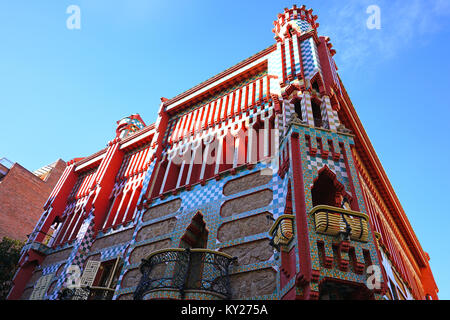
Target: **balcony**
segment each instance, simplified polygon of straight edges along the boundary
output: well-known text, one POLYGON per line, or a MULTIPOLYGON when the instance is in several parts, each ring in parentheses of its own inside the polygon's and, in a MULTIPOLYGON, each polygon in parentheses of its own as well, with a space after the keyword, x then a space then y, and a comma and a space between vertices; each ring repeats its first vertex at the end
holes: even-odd
POLYGON ((198 249, 170 248, 156 251, 150 254, 147 259, 143 259, 140 269, 142 277, 134 295, 135 300, 164 298, 183 299, 195 299, 200 295, 205 299, 231 299, 231 290, 229 277, 231 265, 236 259, 224 253, 206 249, 198 249))
POLYGON ((271 240, 270 244, 278 250, 276 251, 280 251, 280 247, 287 247, 293 238, 294 233, 293 228, 293 224, 294 216, 290 214, 285 214, 278 217, 269 231, 269 235, 271 236, 271 240))
POLYGON ((111 300, 114 294, 115 290, 111 288, 101 287, 97 287, 91 286, 93 287, 83 287, 70 289, 68 288, 63 289, 59 297, 60 300, 111 300))
POLYGON ((32 241, 34 242, 29 242, 24 245, 21 250, 21 253, 25 252, 29 250, 33 250, 42 254, 47 255, 50 249, 50 248, 43 244, 39 242, 36 242, 32 241))
POLYGON ((314 215, 316 232, 337 237, 343 237, 343 240, 349 239, 362 242, 368 242, 368 216, 363 213, 325 205, 318 205, 311 210, 311 214, 314 215))
POLYGON ((33 231, 31 234, 27 235, 28 240, 21 250, 22 253, 26 251, 31 249, 46 255, 50 250, 54 239, 53 234, 53 232, 48 234, 41 231, 33 231), (44 236, 43 240, 41 241, 29 240, 31 239, 35 239, 37 234, 43 234, 44 236))

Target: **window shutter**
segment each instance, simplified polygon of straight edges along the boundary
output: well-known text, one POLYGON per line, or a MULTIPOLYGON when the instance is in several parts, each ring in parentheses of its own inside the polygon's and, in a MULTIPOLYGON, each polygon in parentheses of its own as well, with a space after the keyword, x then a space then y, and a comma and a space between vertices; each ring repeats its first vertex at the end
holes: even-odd
POLYGON ((48 289, 54 276, 54 273, 52 273, 41 277, 36 283, 34 287, 33 291, 30 297, 30 300, 43 300, 48 289))
POLYGON ((93 283, 96 275, 101 263, 102 262, 98 261, 89 260, 86 265, 85 269, 81 278, 81 286, 83 287, 88 286, 92 286, 93 283))

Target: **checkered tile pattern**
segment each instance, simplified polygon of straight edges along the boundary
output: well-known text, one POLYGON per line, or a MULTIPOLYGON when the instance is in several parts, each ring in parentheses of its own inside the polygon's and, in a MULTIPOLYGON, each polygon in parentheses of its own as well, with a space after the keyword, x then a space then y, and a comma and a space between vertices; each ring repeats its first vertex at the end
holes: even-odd
POLYGON ((183 208, 187 210, 192 208, 196 208, 208 202, 217 201, 222 193, 222 189, 220 185, 213 182, 214 181, 208 181, 205 187, 197 185, 189 192, 184 193, 183 202, 183 208))
POLYGON ((302 32, 306 32, 312 29, 311 25, 306 21, 300 19, 296 19, 298 20, 295 20, 296 25, 299 27, 302 32))
POLYGON ((278 77, 277 79, 278 85, 274 86, 272 86, 272 81, 271 84, 270 89, 272 93, 276 93, 276 89, 277 87, 279 91, 279 84, 283 79, 282 65, 281 48, 281 42, 277 42, 277 49, 269 55, 268 60, 268 66, 269 74, 274 75, 278 77))
POLYGON ((294 67, 296 76, 301 74, 301 72, 300 56, 298 42, 298 37, 294 36, 292 39, 293 49, 295 66, 294 67))
POLYGON ((94 217, 92 212, 87 219, 83 223, 89 224, 84 236, 80 235, 79 239, 75 243, 72 251, 65 265, 64 269, 58 279, 53 293, 49 296, 47 298, 54 301, 57 297, 59 291, 65 282, 67 278, 67 268, 72 265, 78 265, 82 269, 83 265, 93 241, 95 240, 94 235, 94 217))
POLYGON ((42 275, 44 276, 52 273, 56 273, 61 264, 62 263, 57 263, 52 265, 44 267, 42 270, 42 275))
POLYGON ((306 79, 310 79, 314 76, 316 72, 322 73, 318 57, 317 49, 315 44, 313 38, 309 38, 301 42, 301 47, 302 57, 304 72, 306 79))
POLYGON ((80 244, 77 251, 72 264, 78 265, 78 266, 82 267, 83 264, 91 246, 95 239, 94 236, 94 223, 93 218, 94 218, 91 214, 91 217, 87 218, 85 222, 83 222, 89 225, 84 236, 81 239, 80 244))
POLYGON ((128 245, 128 243, 124 243, 126 244, 121 244, 116 246, 110 247, 105 249, 100 252, 101 256, 101 261, 105 261, 110 260, 117 257, 122 255, 125 251, 128 245))
MULTIPOLYGON (((351 191, 349 186, 348 177, 344 160, 342 156, 339 161, 335 161, 330 158, 326 159, 320 158, 320 153, 317 157, 312 157, 308 155, 307 160, 307 168, 313 172, 316 173, 322 168, 326 165, 332 171, 336 174, 338 180, 345 186, 348 193, 351 194, 351 191)), ((312 187, 312 184, 309 186, 312 187)))
POLYGON ((289 121, 294 111, 294 106, 288 102, 287 101, 283 101, 283 112, 282 116, 279 117, 279 122, 278 126, 280 130, 280 138, 284 136, 286 134, 287 128, 287 124, 289 121))
MULTIPOLYGON (((269 106, 269 103, 268 103, 264 102, 259 106, 258 106, 255 108, 250 110, 248 118, 251 119, 255 117, 260 116, 261 114, 270 110, 273 110, 273 107, 269 106)), ((271 99, 269 99, 269 101, 270 103, 271 99)))
POLYGON ((286 198, 288 179, 286 174, 283 180, 277 173, 278 172, 274 172, 272 183, 273 197, 273 218, 276 219, 281 215, 284 214, 284 210, 286 205, 286 198))

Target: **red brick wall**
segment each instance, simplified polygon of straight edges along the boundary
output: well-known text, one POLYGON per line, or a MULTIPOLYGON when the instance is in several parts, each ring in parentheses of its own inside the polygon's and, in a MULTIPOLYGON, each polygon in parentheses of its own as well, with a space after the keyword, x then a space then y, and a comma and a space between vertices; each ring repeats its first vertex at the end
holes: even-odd
POLYGON ((0 239, 5 236, 19 240, 27 240, 27 235, 32 232, 43 211, 43 206, 65 168, 67 163, 59 159, 45 182, 17 163, 13 165, 8 173, 0 183, 0 239))

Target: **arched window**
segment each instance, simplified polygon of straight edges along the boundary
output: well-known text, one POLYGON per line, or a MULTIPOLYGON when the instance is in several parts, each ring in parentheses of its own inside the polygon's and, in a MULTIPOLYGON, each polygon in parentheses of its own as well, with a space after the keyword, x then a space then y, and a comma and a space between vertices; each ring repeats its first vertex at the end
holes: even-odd
POLYGON ((314 126, 317 127, 321 127, 323 126, 322 115, 321 116, 320 102, 316 99, 311 99, 311 104, 314 121, 314 126))
POLYGON ((295 99, 293 103, 294 103, 294 110, 297 115, 298 119, 303 120, 302 115, 301 100, 299 99, 295 99))
POLYGON ((318 72, 311 78, 310 82, 313 93, 317 94, 315 95, 320 95, 325 94, 324 89, 324 84, 319 72, 318 72))
POLYGON ((320 205, 325 205, 337 207, 345 207, 345 201, 349 204, 351 203, 351 198, 346 191, 344 186, 338 181, 335 174, 325 165, 319 172, 318 176, 315 180, 313 186, 311 190, 312 199, 313 203, 313 207, 320 205))
POLYGON ((318 95, 319 93, 320 95, 320 89, 318 84, 317 81, 314 81, 312 84, 312 89, 316 91, 318 95))

